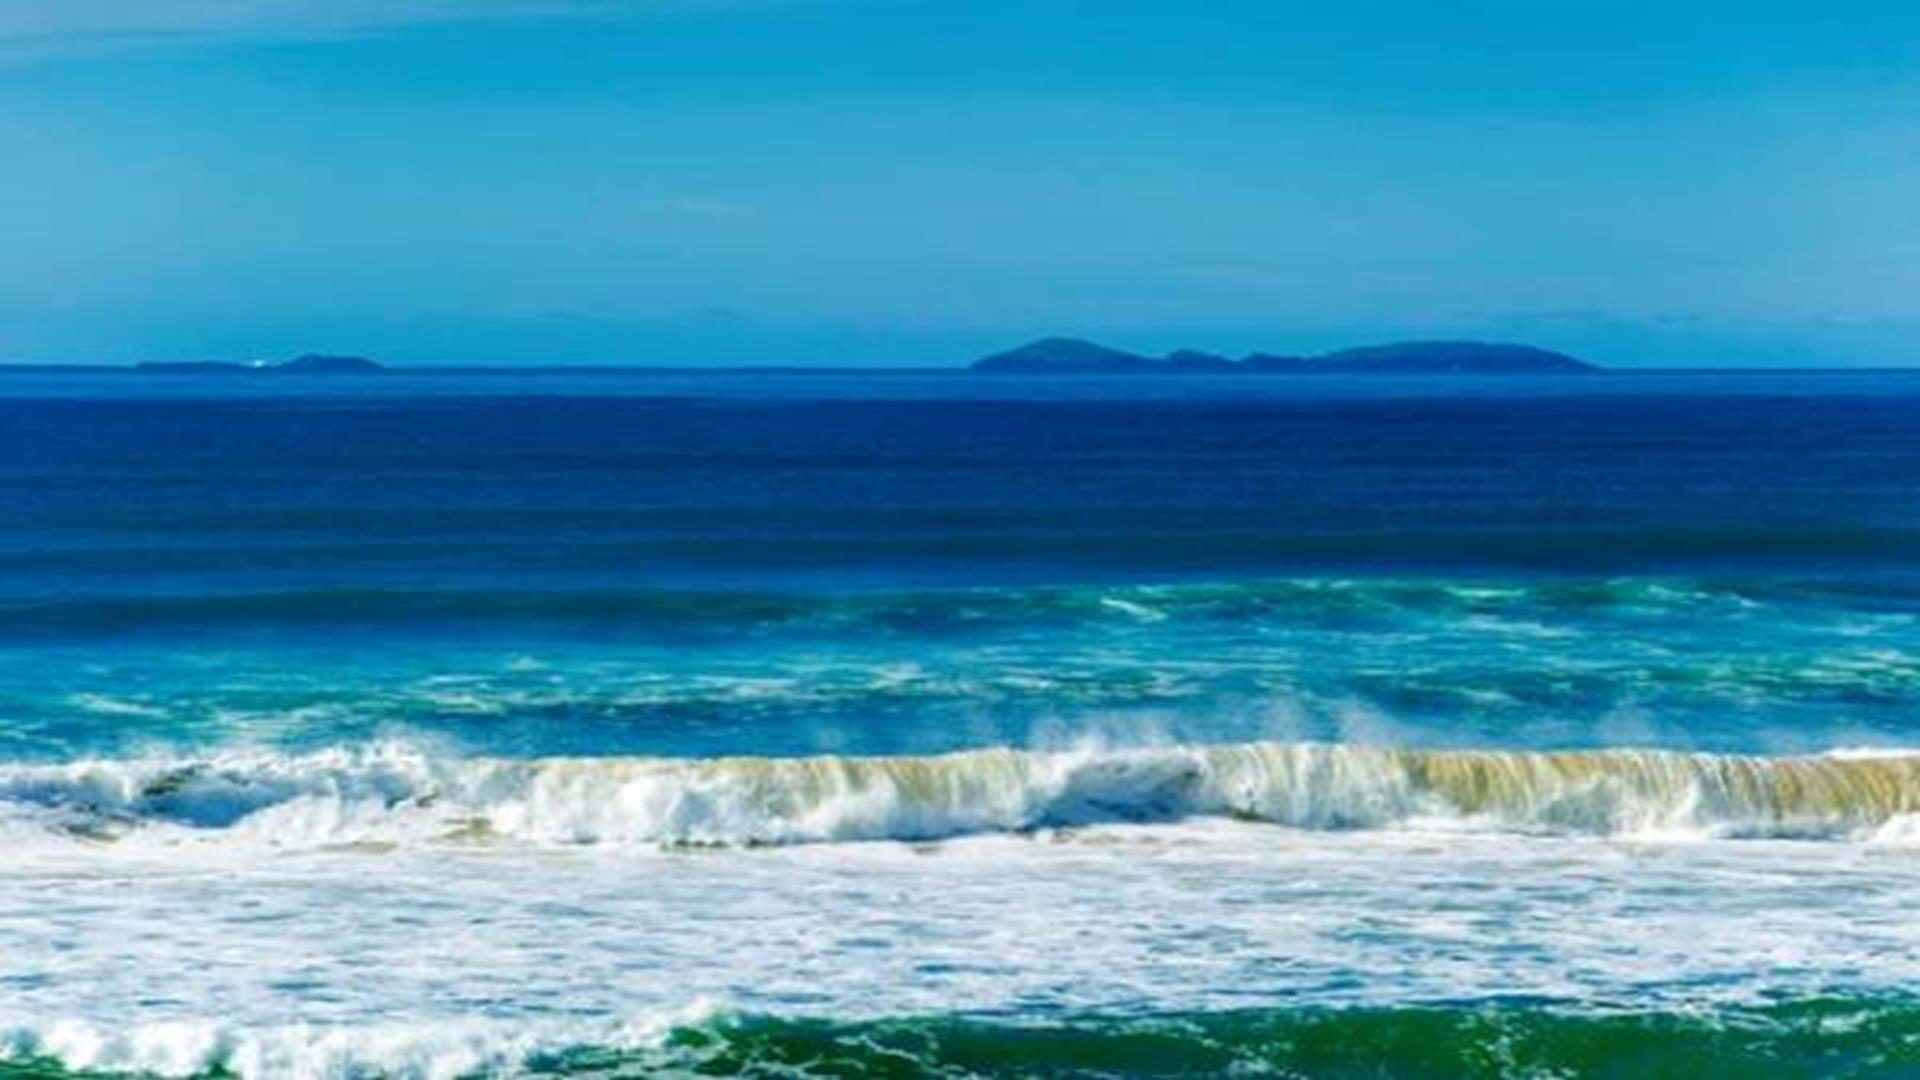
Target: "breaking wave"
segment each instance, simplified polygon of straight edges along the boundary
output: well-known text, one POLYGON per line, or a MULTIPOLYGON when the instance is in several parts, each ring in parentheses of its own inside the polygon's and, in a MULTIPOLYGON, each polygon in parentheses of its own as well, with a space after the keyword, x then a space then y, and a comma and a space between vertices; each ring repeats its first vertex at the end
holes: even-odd
POLYGON ((395 742, 298 755, 260 752, 0 767, 0 828, 86 839, 155 842, 249 842, 294 848, 354 843, 522 842, 544 844, 758 845, 882 840, 923 841, 973 834, 1219 816, 1315 830, 1437 828, 1566 835, 1857 840, 1920 835, 1920 752, 1773 757, 1617 749, 1555 752, 1421 750, 1301 743, 1040 751, 988 749, 926 757, 465 759, 395 742))

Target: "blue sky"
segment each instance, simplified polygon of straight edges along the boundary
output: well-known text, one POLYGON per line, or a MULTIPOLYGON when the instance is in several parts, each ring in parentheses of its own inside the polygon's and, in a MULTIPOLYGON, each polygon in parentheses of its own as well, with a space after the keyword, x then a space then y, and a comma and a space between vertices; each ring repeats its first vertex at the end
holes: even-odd
POLYGON ((1616 364, 1920 364, 1920 5, 1718 3, 1095 3, 869 0, 0 0, 0 359, 35 361, 277 357, 312 350, 360 352, 399 362, 947 364, 1042 333, 1078 333, 1132 348, 1303 351, 1403 336, 1456 335, 1532 341, 1616 364))

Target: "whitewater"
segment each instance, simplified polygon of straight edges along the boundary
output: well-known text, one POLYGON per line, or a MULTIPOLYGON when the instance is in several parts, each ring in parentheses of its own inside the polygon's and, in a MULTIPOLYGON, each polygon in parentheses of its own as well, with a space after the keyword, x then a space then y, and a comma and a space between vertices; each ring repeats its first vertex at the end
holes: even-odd
POLYGON ((466 843, 444 834, 418 844, 368 839, 397 833, 328 826, 324 847, 64 841, 14 856, 0 899, 0 951, 7 959, 0 1046, 15 1059, 186 1076, 217 1066, 248 1077, 378 1075, 446 1077, 523 1069, 583 1047, 661 1053, 673 1032, 764 1016, 856 1022, 934 1014, 1016 1018, 1213 1013, 1281 1000, 1296 1008, 1360 1008, 1471 1001, 1565 1002, 1583 1009, 1752 1008, 1787 994, 1830 994, 1839 971, 1849 993, 1897 997, 1920 978, 1920 929, 1910 915, 1920 864, 1895 846, 1766 839, 1731 841, 1386 829, 1333 833, 1221 818, 966 836, 942 842, 807 843, 773 847, 466 843))
POLYGON ((972 834, 1220 818, 1315 830, 1438 829, 1597 836, 1897 840, 1920 835, 1920 752, 1851 750, 1820 756, 1771 757, 1622 749, 1553 752, 1432 750, 1284 743, 1027 751, 999 748, 920 757, 490 759, 447 757, 401 742, 297 754, 241 750, 195 759, 86 760, 56 765, 0 765, 0 825, 20 848, 42 837, 149 845, 243 844, 284 850, 343 844, 473 844, 477 843, 727 845, 936 840, 972 834))
MULTIPOLYGON (((210 754, 0 766, 0 828, 10 859, 0 898, 1 1060, 164 1076, 322 1077, 574 1073, 583 1053, 651 1072, 691 1069, 749 1047, 867 1045, 901 1017, 945 1015, 1110 1024, 1216 1017, 1278 998, 1297 1014, 1249 1023, 1318 1024, 1359 1010, 1512 1001, 1578 1006, 1566 1023, 1607 1010, 1762 1010, 1784 993, 1831 994, 1834 971, 1870 1012, 1901 1000, 1920 975, 1915 809, 1920 806, 1920 752, 1866 748, 1780 757, 1647 750, 1467 751, 1302 743, 991 749, 928 756, 772 758, 486 758, 397 741, 300 753, 238 748, 210 754), (1753 918, 1766 919, 1765 964, 1756 966, 1753 918), (852 1027, 840 1033, 782 1027, 810 1019, 852 1027)), ((1090 1052, 1138 1031, 1072 1028, 1052 1034, 1090 1052)), ((1409 1021, 1394 1010, 1377 1020, 1387 1032, 1409 1021)))

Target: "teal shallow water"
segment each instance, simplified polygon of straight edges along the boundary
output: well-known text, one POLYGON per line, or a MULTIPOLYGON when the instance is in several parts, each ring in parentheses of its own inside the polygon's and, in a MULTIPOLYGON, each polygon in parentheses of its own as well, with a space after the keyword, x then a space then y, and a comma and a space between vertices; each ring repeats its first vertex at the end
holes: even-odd
POLYGON ((983 745, 1035 746, 1083 739, 1187 741, 1394 739, 1421 744, 1559 748, 1617 743, 1719 751, 1809 752, 1862 743, 1904 745, 1920 702, 1920 592, 1841 581, 1648 577, 1566 580, 1432 577, 811 593, 298 593, 238 600, 144 598, 58 607, 0 610, 0 752, 18 761, 260 744, 302 749, 373 737, 431 737, 467 752, 505 754, 929 753, 983 745))
POLYGON ((660 1052, 625 1057, 585 1053, 536 1066, 537 1071, 566 1076, 632 1076, 665 1069, 710 1076, 904 1077, 924 1076, 1139 1077, 1261 1076, 1335 1078, 1383 1077, 1482 1080, 1553 1076, 1641 1078, 1890 1078, 1920 1073, 1920 1010, 1902 1003, 1819 1001, 1781 1008, 1715 1015, 1657 1014, 1589 1015, 1520 1007, 1273 1011, 1182 1016, 1115 1022, 1079 1021, 1040 1026, 952 1020, 911 1020, 857 1024, 745 1021, 677 1032, 660 1052))
MULTIPOLYGON (((536 1056, 525 1064, 525 1075, 536 1077, 779 1077, 854 1080, 929 1077, 1138 1078, 1245 1076, 1428 1080, 1517 1080, 1528 1077, 1671 1078, 1723 1077, 1780 1080, 1888 1080, 1920 1073, 1920 1009, 1903 1002, 1822 1000, 1781 1007, 1722 1013, 1583 1013, 1509 1005, 1446 1008, 1256 1011, 1116 1020, 1086 1019, 1020 1023, 962 1019, 904 1019, 856 1023, 733 1018, 673 1029, 649 1050, 614 1051, 590 1048, 536 1056)), ((51 1060, 0 1063, 0 1078, 28 1080, 123 1076, 127 1074, 69 1070, 51 1060)))

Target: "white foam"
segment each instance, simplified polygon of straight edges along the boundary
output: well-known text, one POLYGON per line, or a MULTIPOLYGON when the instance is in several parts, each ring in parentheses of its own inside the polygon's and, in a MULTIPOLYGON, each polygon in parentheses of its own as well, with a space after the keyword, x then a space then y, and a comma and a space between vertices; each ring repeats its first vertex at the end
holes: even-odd
POLYGON ((514 1071, 531 1060, 582 1048, 633 1052, 658 1046, 675 1027, 707 1022, 716 1011, 705 1002, 627 1019, 569 1023, 440 1019, 427 1022, 344 1025, 288 1024, 257 1027, 205 1019, 106 1024, 79 1018, 44 1020, 0 1017, 0 1060, 51 1059, 70 1069, 184 1078, 222 1070, 242 1077, 305 1080, 376 1076, 406 1080, 446 1080, 514 1071))
POLYGON ((1516 996, 1645 1010, 1751 1004, 1793 995, 1899 993, 1920 981, 1920 862, 1858 845, 1771 841, 1661 845, 1475 832, 1315 832, 1214 818, 963 838, 937 845, 851 844, 689 851, 617 847, 412 848, 233 858, 231 849, 85 851, 11 866, 0 878, 0 1054, 181 1075, 216 1065, 254 1078, 491 1075, 576 1045, 645 1048, 669 1025, 702 1022, 690 1002, 723 1002, 728 1013, 860 1020, 946 1013, 1202 1012, 1278 1003, 1338 1007, 1516 996))
POLYGON ((1913 758, 1920 754, 1920 750, 1908 747, 1859 745, 1855 746, 1836 747, 1825 752, 1824 756, 1843 761, 1852 760, 1893 760, 1913 758))

